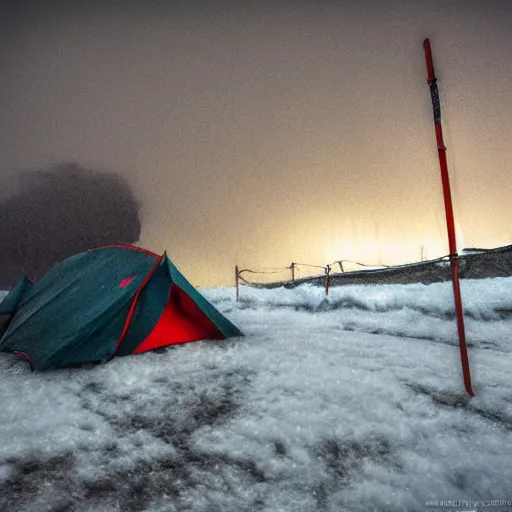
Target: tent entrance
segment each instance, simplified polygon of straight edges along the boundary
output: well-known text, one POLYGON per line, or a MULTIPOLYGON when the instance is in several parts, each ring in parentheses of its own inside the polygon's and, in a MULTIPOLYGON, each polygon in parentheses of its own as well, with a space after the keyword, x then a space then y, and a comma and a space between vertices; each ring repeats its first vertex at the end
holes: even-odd
POLYGON ((140 353, 154 349, 162 346, 206 339, 224 339, 223 335, 198 307, 190 297, 177 286, 173 284, 171 287, 170 298, 158 322, 150 333, 141 344, 137 346, 133 353, 140 353))

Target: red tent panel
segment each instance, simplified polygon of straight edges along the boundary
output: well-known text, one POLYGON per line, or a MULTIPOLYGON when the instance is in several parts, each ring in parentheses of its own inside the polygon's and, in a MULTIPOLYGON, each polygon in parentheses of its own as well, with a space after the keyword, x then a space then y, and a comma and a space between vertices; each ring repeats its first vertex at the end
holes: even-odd
POLYGON ((188 295, 175 285, 172 285, 169 302, 165 308, 159 321, 147 337, 132 353, 140 353, 163 346, 210 338, 221 339, 225 337, 196 305, 188 295))

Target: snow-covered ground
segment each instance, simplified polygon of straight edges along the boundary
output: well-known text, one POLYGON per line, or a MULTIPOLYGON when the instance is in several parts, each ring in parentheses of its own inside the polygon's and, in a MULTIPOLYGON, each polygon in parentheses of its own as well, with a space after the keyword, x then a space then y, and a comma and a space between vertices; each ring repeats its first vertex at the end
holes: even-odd
MULTIPOLYGON (((332 288, 327 299, 322 288, 305 285, 293 290, 259 290, 243 287, 238 305, 232 287, 201 291, 244 331, 246 337, 218 342, 196 342, 162 351, 122 358, 94 368, 30 374, 24 363, 4 353, 0 357, 0 511, 196 511, 207 512, 411 511, 437 510, 425 505, 428 500, 512 500, 512 277, 462 282, 469 352, 475 397, 470 399, 463 390, 450 284, 332 288)), ((492 510, 512 510, 504 506, 492 510)))

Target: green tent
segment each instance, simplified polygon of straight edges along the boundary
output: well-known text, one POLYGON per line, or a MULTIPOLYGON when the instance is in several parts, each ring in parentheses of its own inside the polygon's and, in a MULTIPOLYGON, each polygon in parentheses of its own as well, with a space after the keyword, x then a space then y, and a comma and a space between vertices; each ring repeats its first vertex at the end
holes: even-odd
POLYGON ((143 352, 172 344, 208 339, 223 339, 244 334, 197 291, 178 270, 165 253, 161 256, 135 246, 125 245, 112 245, 91 250, 71 257, 57 264, 45 275, 34 283, 23 277, 0 304, 0 350, 13 353, 29 362, 34 369, 41 371, 95 362, 104 362, 114 357, 143 352))

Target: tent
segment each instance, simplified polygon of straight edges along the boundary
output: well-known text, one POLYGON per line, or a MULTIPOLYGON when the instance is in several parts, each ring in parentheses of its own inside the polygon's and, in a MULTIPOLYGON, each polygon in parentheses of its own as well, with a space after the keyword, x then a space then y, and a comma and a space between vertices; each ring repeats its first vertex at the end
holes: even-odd
POLYGON ((167 345, 209 339, 223 339, 244 334, 197 291, 178 270, 165 253, 161 256, 141 248, 129 245, 109 245, 75 255, 57 264, 39 280, 33 282, 25 277, 18 282, 0 304, 0 350, 13 353, 30 362, 33 369, 40 371, 106 361, 114 357, 140 353, 167 345))

